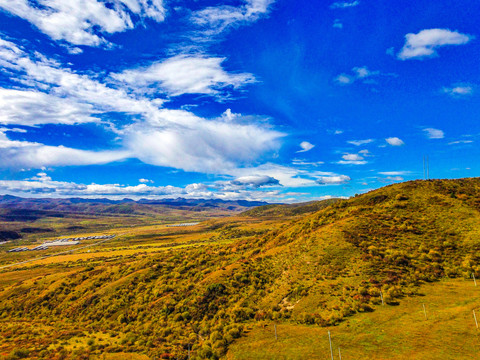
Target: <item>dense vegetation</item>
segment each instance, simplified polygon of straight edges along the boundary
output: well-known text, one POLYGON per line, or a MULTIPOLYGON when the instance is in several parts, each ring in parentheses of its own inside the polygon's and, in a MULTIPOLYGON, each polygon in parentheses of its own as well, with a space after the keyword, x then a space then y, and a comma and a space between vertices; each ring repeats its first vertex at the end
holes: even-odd
POLYGON ((5 343, 1 349, 12 359, 21 357, 28 353, 29 358, 62 359, 87 359, 94 354, 117 353, 140 353, 163 358, 187 359, 189 351, 192 359, 221 358, 250 324, 267 319, 285 323, 325 326, 335 325, 358 313, 373 311, 380 302, 381 292, 386 304, 397 304, 405 294, 415 294, 420 284, 444 278, 480 276, 479 256, 480 244, 480 180, 476 179, 418 181, 393 185, 347 200, 338 201, 312 214, 275 226, 270 223, 261 229, 224 222, 204 234, 210 240, 209 244, 167 249, 161 252, 137 254, 109 259, 83 260, 62 264, 39 265, 26 272, 30 275, 15 282, 6 283, 0 291, 0 331, 5 343))

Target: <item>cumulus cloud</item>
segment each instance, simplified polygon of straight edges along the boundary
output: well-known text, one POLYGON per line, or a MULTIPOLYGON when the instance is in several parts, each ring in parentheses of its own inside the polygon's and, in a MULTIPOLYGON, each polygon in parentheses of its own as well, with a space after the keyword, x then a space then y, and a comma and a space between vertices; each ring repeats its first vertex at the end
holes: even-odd
POLYGON ((257 189, 261 187, 281 186, 280 181, 270 176, 264 175, 248 175, 246 176, 242 176, 230 181, 222 181, 216 182, 217 187, 224 189, 236 190, 243 189, 257 189))
POLYGON ((348 176, 344 175, 340 175, 336 176, 324 176, 320 177, 317 181, 318 184, 325 185, 337 185, 344 184, 350 181, 352 179, 348 176))
POLYGON ((389 145, 394 146, 401 146, 405 144, 400 138, 396 137, 388 137, 390 138, 386 138, 385 140, 389 145))
POLYGON ((317 180, 321 179, 322 177, 339 176, 339 174, 317 170, 310 165, 296 167, 292 167, 276 164, 267 163, 254 167, 237 168, 232 170, 230 174, 237 177, 248 176, 252 174, 268 176, 278 180, 280 185, 287 187, 309 187, 318 185, 317 180))
POLYGON ((165 11, 162 0, 114 0, 107 3, 96 0, 70 1, 60 0, 0 0, 0 8, 10 13, 28 21, 54 40, 61 40, 76 45, 98 46, 107 44, 104 35, 122 32, 135 27, 134 19, 139 22, 147 18, 159 22, 164 21, 165 11))
POLYGON ((371 143, 375 140, 373 139, 365 139, 363 140, 351 140, 346 142, 348 143, 357 146, 359 146, 371 143))
POLYGON ((280 201, 286 196, 292 195, 292 193, 283 194, 276 190, 266 190, 260 189, 270 183, 275 183, 275 179, 264 179, 252 177, 251 179, 234 179, 239 182, 236 186, 231 182, 216 182, 212 184, 193 183, 183 187, 169 186, 153 186, 142 183, 134 186, 116 183, 112 184, 99 184, 95 183, 87 184, 52 180, 44 171, 34 176, 23 180, 0 180, 0 193, 26 197, 45 197, 66 198, 71 197, 94 198, 106 198, 120 200, 126 197, 136 200, 143 198, 150 199, 173 198, 210 199, 237 200, 241 199, 254 200, 280 201))
POLYGON ((125 129, 125 145, 142 161, 149 164, 173 167, 187 171, 193 171, 213 173, 222 173, 239 165, 249 163, 256 159, 260 154, 278 149, 280 144, 279 140, 284 134, 273 130, 269 130, 253 124, 243 124, 213 120, 207 121, 184 110, 169 110, 163 109, 158 111, 148 124, 135 124, 125 129), (169 123, 174 125, 164 126, 169 123))
POLYGON ((438 56, 437 49, 444 46, 453 45, 461 45, 466 44, 475 38, 473 35, 463 34, 456 31, 452 31, 448 29, 443 29, 435 28, 433 29, 425 29, 416 34, 410 33, 405 35, 406 41, 403 47, 397 55, 398 59, 404 60, 411 59, 420 59, 438 56))
POLYGON ((347 1, 334 2, 332 5, 331 3, 330 8, 332 9, 342 9, 354 7, 358 6, 360 3, 361 2, 357 0, 349 2, 347 1))
POLYGON ((433 128, 426 128, 422 130, 424 131, 424 132, 428 139, 440 139, 444 138, 444 132, 441 130, 433 128))
POLYGON ((154 181, 152 180, 147 179, 143 178, 140 178, 139 181, 141 183, 154 183, 154 181))
POLYGON ((231 87, 237 89, 247 84, 255 81, 254 75, 247 73, 228 73, 223 69, 222 64, 226 58, 210 57, 202 55, 177 55, 162 62, 156 63, 144 68, 126 70, 121 73, 112 75, 113 78, 137 89, 140 88, 143 92, 147 87, 159 88, 171 96, 176 96, 184 94, 200 94, 219 95, 222 88, 231 87))
POLYGON ((343 164, 348 165, 348 164, 357 165, 362 165, 367 163, 364 159, 364 157, 357 154, 347 153, 342 156, 342 160, 338 161, 339 164, 343 164))
POLYGON ((274 0, 245 0, 243 5, 238 7, 227 5, 223 5, 214 7, 210 7, 197 11, 193 12, 191 19, 192 22, 201 28, 206 35, 214 35, 219 34, 231 27, 254 22, 269 12, 269 6, 275 2, 274 0))
POLYGON ((474 90, 472 85, 464 84, 458 84, 451 87, 443 87, 442 92, 451 96, 455 98, 457 98, 469 96, 473 94, 474 90))
POLYGON ((298 153, 307 152, 315 147, 316 146, 306 141, 304 141, 300 143, 300 147, 303 149, 296 152, 298 153))

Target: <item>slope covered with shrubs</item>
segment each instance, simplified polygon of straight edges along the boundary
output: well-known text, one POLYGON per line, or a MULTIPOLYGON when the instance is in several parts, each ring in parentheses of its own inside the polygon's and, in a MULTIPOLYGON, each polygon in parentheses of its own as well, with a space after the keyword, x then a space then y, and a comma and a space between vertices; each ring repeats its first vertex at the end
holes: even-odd
POLYGON ((53 274, 24 280, 0 290, 0 325, 5 344, 0 350, 7 352, 15 345, 29 350, 31 358, 66 359, 82 359, 94 354, 121 352, 136 352, 158 357, 186 359, 190 350, 191 359, 221 358, 229 347, 252 322, 267 319, 301 324, 334 325, 358 312, 373 311, 380 302, 380 293, 388 305, 400 301, 403 295, 416 293, 418 285, 426 281, 431 282, 444 276, 451 277, 480 275, 479 257, 480 243, 480 181, 476 179, 416 181, 393 185, 347 200, 338 201, 326 208, 260 235, 246 233, 232 243, 168 250, 158 254, 133 257, 107 262, 88 263, 76 262, 53 274))

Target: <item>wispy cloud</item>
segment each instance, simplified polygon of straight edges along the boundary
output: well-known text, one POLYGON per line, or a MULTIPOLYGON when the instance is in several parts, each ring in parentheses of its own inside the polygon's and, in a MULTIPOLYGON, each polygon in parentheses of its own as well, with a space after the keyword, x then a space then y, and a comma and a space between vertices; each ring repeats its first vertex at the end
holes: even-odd
POLYGON ((424 131, 424 132, 428 139, 440 139, 444 138, 444 133, 442 130, 433 128, 426 128, 422 130, 424 131))
POLYGON ((473 142, 473 140, 456 140, 458 141, 453 141, 448 143, 448 145, 466 144, 474 143, 473 142))
POLYGON ((339 75, 334 79, 337 84, 343 85, 347 85, 352 84, 355 82, 360 81, 366 84, 375 84, 376 82, 375 78, 380 76, 389 77, 394 77, 398 75, 394 74, 389 74, 383 73, 377 70, 373 71, 368 69, 365 65, 361 67, 356 67, 352 68, 352 73, 349 74, 343 73, 339 75))
POLYGON ((347 1, 334 2, 332 5, 331 3, 330 8, 332 9, 342 9, 354 7, 358 6, 360 3, 361 2, 357 0, 349 2, 347 1))
POLYGON ((391 171, 379 172, 378 174, 384 175, 387 176, 402 176, 411 174, 411 171, 407 171, 403 170, 404 171, 391 171))
POLYGON ((342 29, 343 27, 343 23, 339 20, 341 19, 335 19, 333 25, 334 28, 342 29))
POLYGON ((461 45, 466 44, 475 38, 473 35, 463 34, 456 31, 452 31, 448 29, 443 29, 435 28, 433 29, 425 29, 416 34, 410 33, 405 35, 406 41, 403 47, 397 55, 398 58, 402 60, 413 59, 420 59, 438 56, 437 50, 438 48, 450 45, 461 45))
POLYGON ((346 142, 348 143, 357 146, 359 146, 367 144, 374 142, 374 139, 366 139, 364 140, 351 140, 346 142))
MULTIPOLYGON (((204 34, 210 37, 219 34, 232 27, 257 21, 261 17, 265 15, 269 12, 270 5, 276 1, 274 0, 245 0, 243 5, 238 7, 227 5, 222 5, 214 7, 209 7, 193 12, 191 19, 191 21, 199 27, 204 34)), ((207 37, 207 41, 212 39, 207 37)))

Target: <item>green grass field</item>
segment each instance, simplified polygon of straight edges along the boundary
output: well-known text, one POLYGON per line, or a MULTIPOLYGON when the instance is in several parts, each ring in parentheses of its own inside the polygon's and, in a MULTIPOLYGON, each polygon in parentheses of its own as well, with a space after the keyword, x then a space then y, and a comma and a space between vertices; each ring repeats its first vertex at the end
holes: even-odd
POLYGON ((399 360, 475 359, 480 357, 480 331, 476 327, 473 315, 473 310, 477 311, 480 321, 480 286, 475 287, 473 281, 461 279, 446 280, 424 285, 420 289, 420 295, 402 298, 398 306, 376 306, 373 312, 358 314, 347 319, 338 326, 328 327, 309 326, 285 322, 277 322, 277 341, 274 334, 274 321, 251 324, 248 333, 231 346, 226 358, 230 360, 267 359, 299 360, 304 359, 330 359, 330 349, 327 331, 331 332, 334 355, 334 359, 339 359, 338 347, 343 360, 353 359, 358 360, 384 359, 399 360), (425 319, 422 303, 426 306, 427 319, 425 319))

